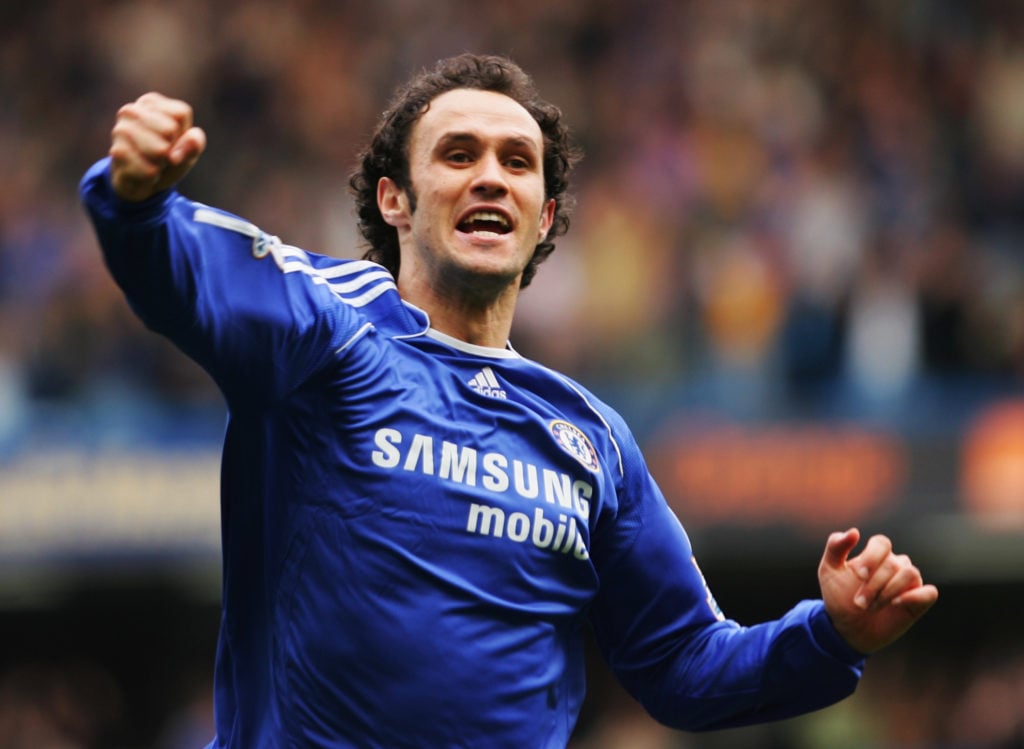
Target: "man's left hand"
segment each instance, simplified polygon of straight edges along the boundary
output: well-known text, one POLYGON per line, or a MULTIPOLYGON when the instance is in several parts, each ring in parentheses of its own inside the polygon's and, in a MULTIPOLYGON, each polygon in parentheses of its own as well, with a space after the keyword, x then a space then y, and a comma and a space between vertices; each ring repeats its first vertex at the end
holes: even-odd
POLYGON ((836 629, 852 648, 864 654, 870 654, 890 644, 904 634, 938 599, 938 590, 934 585, 924 584, 921 573, 906 555, 895 554, 890 539, 883 535, 872 536, 858 555, 849 557, 860 538, 860 531, 854 528, 833 534, 829 537, 819 568, 819 581, 826 608, 836 629))

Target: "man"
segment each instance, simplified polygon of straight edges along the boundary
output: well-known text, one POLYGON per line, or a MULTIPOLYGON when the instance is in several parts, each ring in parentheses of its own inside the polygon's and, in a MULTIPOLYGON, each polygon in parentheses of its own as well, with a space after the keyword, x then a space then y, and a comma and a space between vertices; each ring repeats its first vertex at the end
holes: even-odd
POLYGON ((855 558, 856 529, 830 536, 819 569, 822 601, 803 601, 779 620, 744 628, 721 615, 693 558, 688 539, 645 467, 639 448, 619 416, 578 384, 519 356, 507 343, 517 296, 566 224, 566 177, 574 158, 557 110, 539 100, 527 75, 505 58, 462 55, 421 74, 398 92, 352 180, 374 261, 340 261, 288 246, 242 219, 188 200, 173 189, 206 147, 188 104, 150 93, 119 111, 109 155, 84 177, 81 189, 111 272, 142 319, 205 367, 223 390, 231 413, 222 457, 223 613, 216 668, 216 747, 565 747, 584 697, 583 629, 589 625, 616 676, 656 719, 672 726, 700 730, 782 718, 828 705, 853 691, 866 655, 895 640, 932 605, 938 592, 883 536, 872 537, 855 558))

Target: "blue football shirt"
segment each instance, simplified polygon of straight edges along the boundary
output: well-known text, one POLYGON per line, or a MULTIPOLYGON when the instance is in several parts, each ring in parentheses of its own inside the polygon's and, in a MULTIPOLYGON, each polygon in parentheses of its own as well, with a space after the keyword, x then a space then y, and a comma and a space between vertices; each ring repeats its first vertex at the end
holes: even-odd
POLYGON ((613 672, 653 716, 672 726, 699 730, 780 718, 821 707, 853 691, 863 660, 840 640, 819 602, 802 602, 779 620, 745 628, 722 616, 695 562, 687 536, 650 475, 637 445, 620 416, 577 383, 514 352, 469 345, 432 329, 426 313, 402 301, 390 273, 374 263, 335 259, 286 245, 239 217, 189 200, 173 190, 136 205, 119 200, 110 189, 107 159, 88 171, 80 188, 110 270, 138 316, 203 366, 220 386, 229 407, 222 471, 223 611, 215 671, 216 747, 565 747, 584 698, 583 633, 589 625, 613 672))

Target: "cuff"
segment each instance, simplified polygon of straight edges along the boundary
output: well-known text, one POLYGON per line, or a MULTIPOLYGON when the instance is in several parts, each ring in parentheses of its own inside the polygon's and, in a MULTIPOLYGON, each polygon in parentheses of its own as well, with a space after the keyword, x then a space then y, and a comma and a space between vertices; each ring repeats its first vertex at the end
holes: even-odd
POLYGON ((143 221, 162 215, 167 205, 175 194, 173 190, 162 191, 142 201, 128 201, 121 198, 114 192, 111 182, 110 165, 111 160, 109 156, 96 162, 87 171, 79 184, 79 193, 82 201, 90 210, 106 217, 130 221, 143 221))
POLYGON ((809 626, 814 640, 821 649, 838 660, 853 666, 862 666, 868 655, 862 653, 850 646, 837 631, 822 602, 818 602, 816 610, 810 615, 809 626))

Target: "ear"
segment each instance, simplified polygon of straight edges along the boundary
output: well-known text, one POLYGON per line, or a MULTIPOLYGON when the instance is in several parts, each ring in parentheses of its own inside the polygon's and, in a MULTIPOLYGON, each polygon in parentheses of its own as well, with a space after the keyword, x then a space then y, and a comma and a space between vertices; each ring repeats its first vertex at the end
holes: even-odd
POLYGON ((538 242, 544 241, 553 224, 556 206, 556 201, 550 198, 544 205, 542 209, 539 231, 538 242))
POLYGON ((377 200, 378 208, 385 222, 396 228, 408 224, 410 215, 408 198, 404 190, 400 188, 394 180, 388 177, 383 177, 378 180, 377 191, 377 200))

